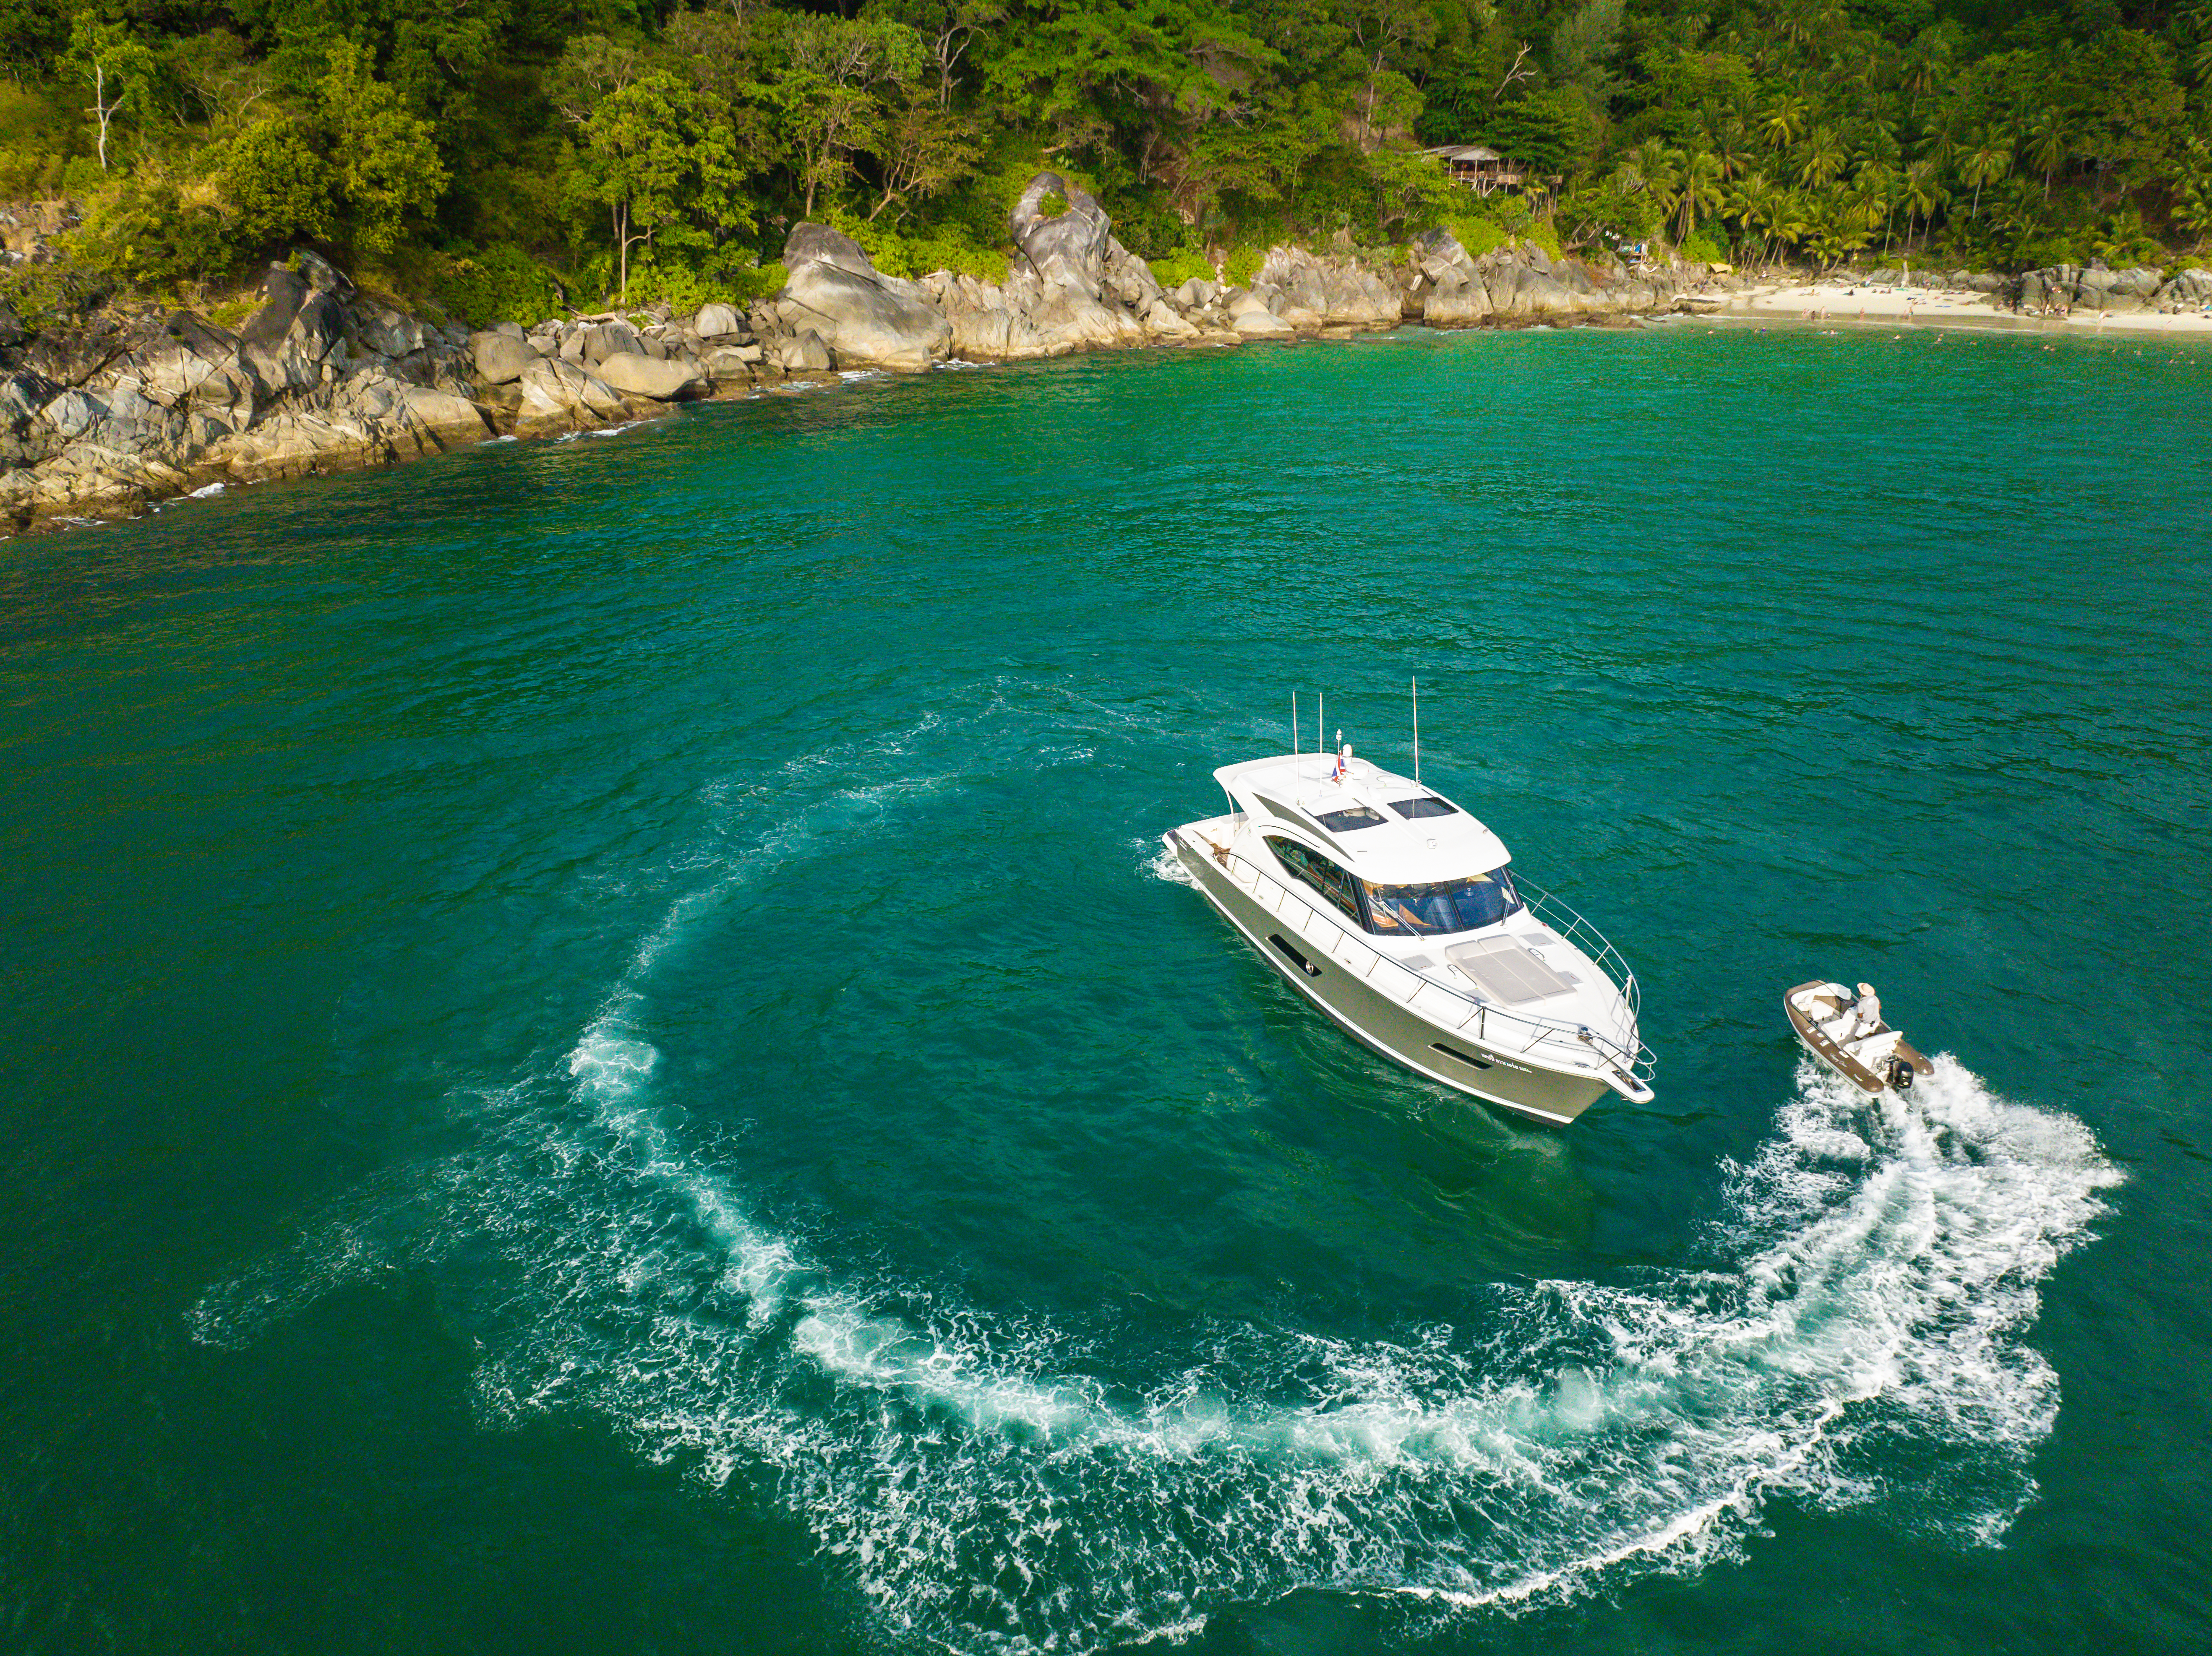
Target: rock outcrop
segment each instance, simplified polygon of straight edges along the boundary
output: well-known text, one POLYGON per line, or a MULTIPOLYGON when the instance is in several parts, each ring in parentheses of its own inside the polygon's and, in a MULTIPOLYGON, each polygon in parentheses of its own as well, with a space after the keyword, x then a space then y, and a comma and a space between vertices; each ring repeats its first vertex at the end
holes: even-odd
MULTIPOLYGON (((2015 309, 2043 314, 2078 308, 2104 313, 2196 312, 2212 305, 2212 271, 2197 268, 2182 270, 2169 279, 2151 267, 2132 267, 2114 270, 2098 259, 2087 266, 2062 264, 2027 271, 2009 288, 2015 309)), ((1992 276, 1985 291, 2002 291, 2008 285, 1992 276)))
POLYGON ((812 332, 838 365, 919 371, 945 359, 952 347, 952 328, 917 283, 879 274, 856 241, 828 227, 803 222, 793 230, 782 258, 788 276, 778 314, 792 332, 812 332))
POLYGON ((602 359, 597 366, 598 377, 618 392, 667 402, 703 395, 710 387, 710 379, 690 357, 657 356, 646 352, 612 354, 602 359))
MULTIPOLYGON (((1552 258, 1525 242, 1472 257, 1447 234, 1423 236, 1401 266, 1284 246, 1270 251, 1246 288, 1201 276, 1168 289, 1119 241, 1100 203, 1054 173, 1037 173, 1008 217, 1012 256, 1002 282, 941 271, 914 282, 883 274, 854 240, 823 225, 796 226, 785 248, 786 288, 747 309, 713 303, 684 318, 660 306, 477 330, 426 322, 361 290, 327 262, 306 252, 264 273, 261 304, 234 334, 189 312, 105 313, 26 339, 11 316, 0 318, 0 517, 18 531, 60 519, 132 514, 155 499, 219 483, 387 463, 501 435, 554 436, 664 414, 672 403, 866 367, 919 372, 947 360, 1008 361, 1160 343, 1239 345, 1419 322, 1442 328, 1597 318, 1677 307, 1706 279, 1702 269, 1631 277, 1552 258)), ((2049 288, 2161 304, 2184 294, 2212 303, 2212 277, 2198 271, 2146 288, 2137 273, 2060 272, 2049 288)))
POLYGON ((1679 310, 1703 302, 1717 280, 1706 267, 1694 264, 1632 273, 1572 258, 1555 259, 1532 242, 1510 243, 1473 257, 1448 233, 1437 230, 1418 239, 1406 291, 1407 316, 1435 327, 1456 328, 1485 324, 1603 320, 1679 310))

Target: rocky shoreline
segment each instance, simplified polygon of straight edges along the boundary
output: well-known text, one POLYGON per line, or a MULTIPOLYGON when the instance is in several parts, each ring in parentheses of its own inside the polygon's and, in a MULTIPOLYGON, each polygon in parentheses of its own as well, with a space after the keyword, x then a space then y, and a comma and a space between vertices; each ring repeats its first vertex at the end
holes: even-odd
POLYGON ((551 437, 655 416, 687 400, 738 397, 858 368, 920 372, 949 361, 1010 361, 1095 349, 1287 341, 1418 324, 1443 328, 1617 319, 1711 306, 1733 282, 1698 266, 1635 276, 1606 274, 1521 242, 1474 257, 1445 233, 1421 237, 1408 264, 1387 267, 1289 246, 1273 249, 1248 287, 1196 278, 1167 289, 1118 241, 1099 203, 1053 173, 1035 179, 1009 220, 1015 252, 1003 284, 942 271, 915 282, 881 273, 851 239, 817 224, 796 227, 785 250, 786 288, 746 310, 714 304, 682 317, 657 307, 470 331, 419 319, 359 291, 343 273, 312 253, 266 271, 262 306, 233 333, 189 311, 118 316, 14 342, 0 396, 0 533, 140 514, 156 501, 226 485, 379 465, 506 437, 551 437))

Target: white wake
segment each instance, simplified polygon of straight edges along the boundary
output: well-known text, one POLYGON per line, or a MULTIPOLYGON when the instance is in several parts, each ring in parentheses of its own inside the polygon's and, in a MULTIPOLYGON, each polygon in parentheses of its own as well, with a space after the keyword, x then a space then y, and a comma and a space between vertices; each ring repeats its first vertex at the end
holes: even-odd
MULTIPOLYGON (((659 1053, 636 1033, 656 962, 734 890, 945 784, 924 776, 863 790, 830 788, 672 903, 556 1072, 463 1101, 489 1141, 398 1194, 373 1192, 281 1258, 210 1291, 192 1314, 199 1338, 228 1345, 335 1284, 398 1263, 428 1270, 465 1247, 479 1404, 489 1424, 575 1410, 608 1420, 646 1456, 711 1483, 767 1493, 799 1517, 888 1631, 962 1649, 1081 1650, 1192 1627, 1211 1609, 1312 1586, 1405 1596, 1442 1615, 1492 1614, 1649 1570, 1691 1571, 1735 1553, 1778 1496, 1814 1507, 1888 1502, 1897 1522, 1992 1543, 2033 1492, 2027 1459, 2056 1413, 2056 1375, 2025 1338, 2052 1263, 2085 1236, 2117 1174, 2078 1121, 1998 1097, 1948 1056, 1906 1102, 1877 1109, 1808 1067, 1763 1149, 1731 1174, 1699 1268, 1607 1284, 1565 1281, 1478 1290, 1480 1338, 1441 1327, 1364 1344, 1230 1325, 1202 1327, 1141 1378, 1103 1374, 1094 1333, 943 1300, 928 1282, 838 1280, 748 1212, 741 1168, 690 1146, 653 1101, 659 1053), (1930 1469, 1920 1506, 1898 1506, 1876 1473, 1900 1449, 1930 1469)), ((831 766, 794 761, 791 786, 831 766)))

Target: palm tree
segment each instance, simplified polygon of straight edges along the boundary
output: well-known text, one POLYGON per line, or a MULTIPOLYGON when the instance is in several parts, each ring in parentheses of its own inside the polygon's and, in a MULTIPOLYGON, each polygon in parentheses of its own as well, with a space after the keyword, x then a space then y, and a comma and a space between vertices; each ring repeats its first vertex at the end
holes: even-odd
POLYGON ((1852 145, 1863 166, 1871 163, 1888 169, 1896 167, 1902 159, 1901 147, 1895 133, 1888 124, 1876 118, 1869 118, 1859 123, 1851 136, 1852 145))
POLYGON ((1778 191, 1777 206, 1769 217, 1777 243, 1783 246, 1802 245, 1811 234, 1813 227, 1808 203, 1799 192, 1778 191))
POLYGON ((2052 173, 2064 167, 2070 155, 2071 134, 2063 115, 2056 107, 2044 110, 2027 131, 2026 158, 2044 174, 2044 200, 2049 202, 2052 173))
POLYGON ((1730 115, 1719 121, 1711 131, 1710 147, 1724 178, 1734 178, 1749 164, 1753 153, 1751 136, 1745 122, 1740 116, 1730 115))
POLYGON ((1809 106, 1802 95, 1786 94, 1762 116, 1761 128, 1771 147, 1784 148, 1804 130, 1810 116, 1809 106))
POLYGON ((1904 172, 1899 203, 1906 208, 1908 215, 1906 241, 1911 242, 1913 221, 1917 214, 1925 223, 1947 196, 1938 180, 1936 161, 1927 158, 1908 164, 1904 172))
POLYGON ((1765 209, 1771 187, 1763 173, 1754 171, 1743 177, 1729 197, 1726 210, 1738 223, 1740 240, 1748 246, 1754 233, 1762 233, 1765 226, 1765 209))
POLYGON ((1953 49, 1948 37, 1930 32, 1923 34, 1915 43, 1905 58, 1901 84, 1911 98, 1910 112, 1917 119, 1919 100, 1933 93, 1946 80, 1953 49))
POLYGON ((1863 246, 1867 239, 1867 224, 1863 204, 1855 193, 1838 188, 1823 191, 1808 209, 1809 244, 1825 269, 1832 269, 1846 254, 1863 246))
POLYGON ((2012 138, 2010 133, 2001 127, 1985 128, 1964 160, 1962 178, 1975 186, 1975 195, 1971 216, 1978 219, 1982 190, 1986 184, 2010 174, 2012 164, 2012 138))
POLYGON ((1867 227, 1870 233, 1874 222, 1880 221, 1884 230, 1883 254, 1886 258, 1889 247, 1892 217, 1899 200, 1899 174, 1892 167, 1872 161, 1862 165, 1853 178, 1856 197, 1867 204, 1869 214, 1867 227))
POLYGON ((1680 151, 1670 149, 1657 138, 1647 139, 1631 153, 1628 162, 1651 198, 1662 224, 1672 212, 1678 197, 1678 186, 1685 158, 1680 151))
POLYGON ((2201 241, 2212 233, 2212 147, 2201 138, 2191 138, 2185 147, 2185 163, 2176 178, 2172 222, 2196 234, 2201 241))
POLYGON ((1778 9, 1779 32, 1793 45, 1802 47, 1828 27, 1831 21, 1830 9, 1820 0, 1783 0, 1778 9))
POLYGON ((1796 165, 1800 183, 1814 186, 1823 186, 1833 180, 1842 171, 1848 159, 1844 147, 1832 129, 1823 126, 1814 130, 1803 147, 1796 165))
POLYGON ((1677 205, 1680 240, 1685 242, 1695 233, 1699 215, 1718 212, 1723 200, 1721 161, 1711 153, 1700 151, 1686 158, 1680 171, 1677 205))

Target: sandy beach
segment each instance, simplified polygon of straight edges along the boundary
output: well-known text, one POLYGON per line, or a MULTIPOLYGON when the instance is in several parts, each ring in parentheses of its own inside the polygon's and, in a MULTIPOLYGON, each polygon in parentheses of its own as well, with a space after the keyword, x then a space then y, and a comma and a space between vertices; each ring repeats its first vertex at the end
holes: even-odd
POLYGON ((1717 314, 1808 320, 1969 324, 2073 332, 2119 331, 2160 334, 2212 334, 2212 311, 2201 310, 2181 314, 2130 312, 2104 314, 2078 305, 2066 319, 2015 312, 1978 294, 1917 287, 1875 287, 1838 280, 1749 288, 1733 297, 1717 314))

